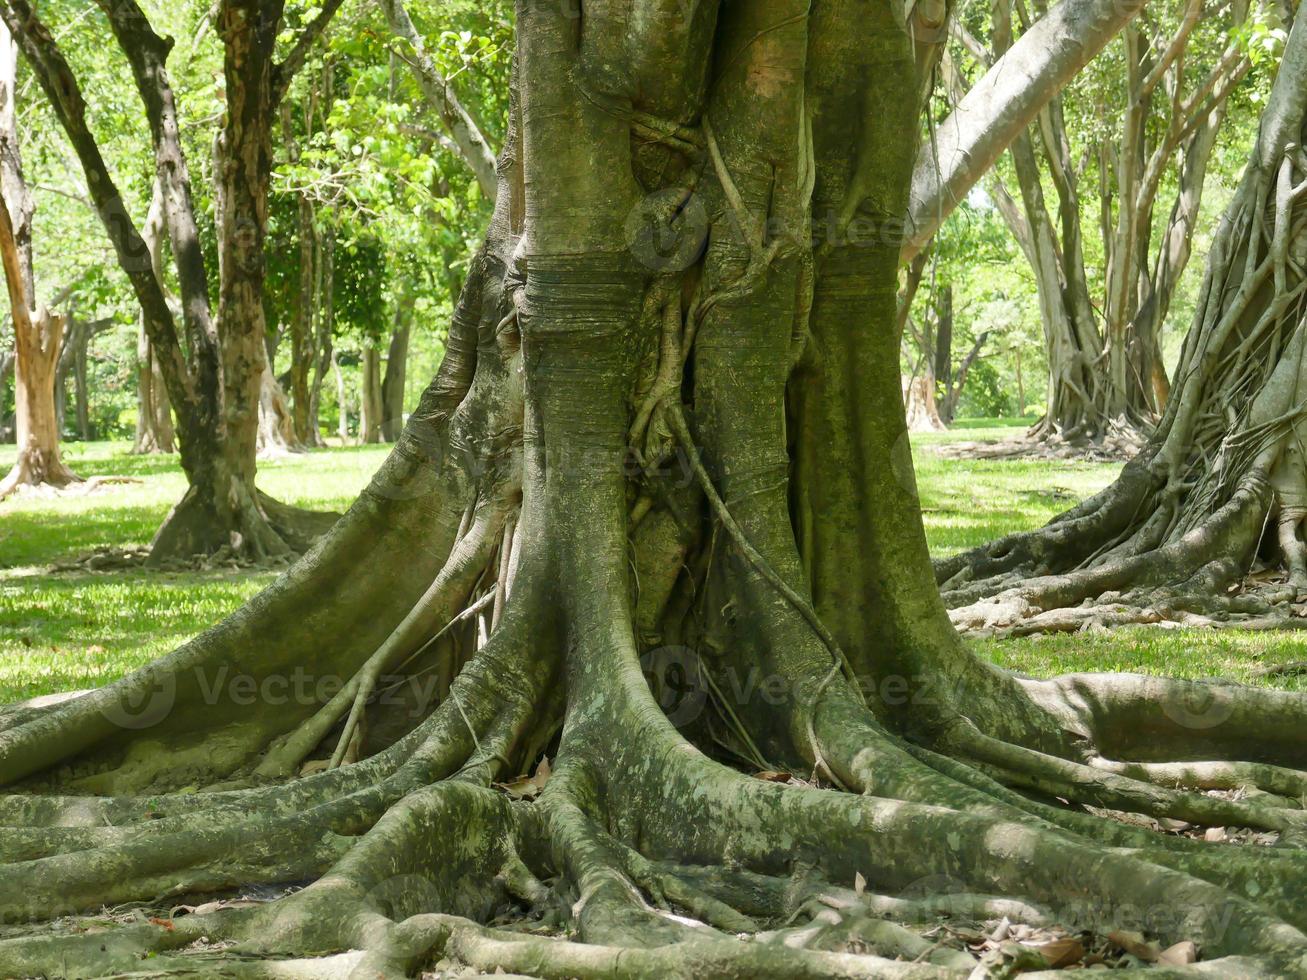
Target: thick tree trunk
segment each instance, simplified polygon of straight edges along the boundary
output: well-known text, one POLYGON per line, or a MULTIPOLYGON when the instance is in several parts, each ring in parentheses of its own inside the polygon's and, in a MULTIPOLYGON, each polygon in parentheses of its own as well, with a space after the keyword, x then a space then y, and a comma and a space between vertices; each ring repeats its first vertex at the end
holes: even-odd
POLYGON ((594 2, 580 19, 556 2, 519 3, 517 83, 494 216, 452 320, 444 361, 375 481, 323 543, 245 608, 168 657, 105 689, 55 705, 0 713, 0 829, 0 913, 15 920, 292 881, 308 886, 255 906, 203 905, 157 923, 65 935, 43 922, 0 940, 0 972, 19 976, 140 970, 379 976, 462 969, 553 977, 935 978, 994 972, 937 930, 940 908, 971 922, 995 917, 1101 935, 1137 922, 1140 907, 1175 912, 1147 920, 1148 939, 1201 947, 1201 975, 1300 976, 1305 965, 1300 795, 1307 786, 1303 695, 1222 687, 1220 726, 1186 725, 1174 681, 1124 676, 1028 681, 978 661, 960 642, 933 588, 899 387, 895 237, 852 245, 847 228, 813 248, 812 216, 847 213, 898 223, 906 206, 917 127, 915 49, 898 5, 852 2, 697 5, 688 19, 678 0, 642 10, 594 2), (1281 834, 1280 848, 1221 846, 1104 817, 1107 810, 1281 834), (500 914, 544 908, 568 941, 505 927, 500 914), (1265 792, 1208 796, 1246 784, 1265 792))

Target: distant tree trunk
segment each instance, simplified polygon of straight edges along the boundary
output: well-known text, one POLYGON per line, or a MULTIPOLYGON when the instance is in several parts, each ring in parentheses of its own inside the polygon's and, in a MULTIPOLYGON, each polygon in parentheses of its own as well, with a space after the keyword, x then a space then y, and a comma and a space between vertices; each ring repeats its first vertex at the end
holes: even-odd
POLYGON ((361 443, 370 444, 382 441, 382 427, 385 415, 385 408, 383 400, 379 349, 376 342, 367 339, 364 344, 360 366, 361 382, 359 436, 361 443))
MULTIPOLYGON (((937 285, 935 293, 934 368, 936 385, 942 385, 947 392, 952 384, 953 300, 953 289, 951 283, 945 282, 937 285)), ((951 420, 945 417, 945 423, 951 420)))
POLYGON ((17 48, 7 29, 0 28, 0 257, 7 286, 15 337, 15 391, 17 458, 9 474, 0 483, 0 499, 22 486, 50 485, 60 488, 80 479, 62 463, 59 447, 59 428, 55 402, 55 380, 64 328, 64 319, 36 302, 32 260, 31 230, 34 207, 23 176, 16 114, 17 48))
MULTIPOLYGON (((941 418, 947 426, 955 420, 958 407, 970 370, 983 348, 990 333, 982 332, 975 340, 971 349, 961 362, 956 371, 951 371, 950 380, 945 390, 945 396, 940 406, 941 418)), ((1020 369, 1018 360, 1018 389, 1022 387, 1019 375, 1020 369)))
POLYGON ((402 430, 404 422, 404 400, 407 358, 412 318, 409 305, 411 298, 407 293, 402 293, 395 312, 394 323, 390 339, 384 375, 381 386, 382 419, 381 428, 383 439, 394 442, 402 430))
POLYGON ((66 318, 65 337, 56 371, 55 391, 56 399, 56 412, 60 431, 65 430, 66 416, 67 386, 70 376, 73 383, 75 423, 76 431, 80 440, 87 441, 92 438, 89 416, 89 407, 87 385, 87 364, 89 343, 98 334, 113 324, 111 319, 85 320, 69 312, 66 318))
MULTIPOLYGON (((170 453, 175 451, 171 406, 166 384, 142 312, 137 341, 137 420, 132 454, 170 453)), ((141 229, 141 236, 148 251, 151 268, 171 310, 180 305, 168 289, 164 266, 164 252, 167 240, 167 230, 164 212, 164 190, 161 181, 156 178, 150 206, 141 229)))
POLYGON ((904 387, 904 404, 908 430, 914 432, 944 431, 946 427, 940 416, 935 397, 933 371, 927 366, 923 372, 906 380, 904 387))
MULTIPOLYGON (((291 324, 291 359, 289 393, 291 399, 294 437, 301 444, 316 445, 318 437, 312 416, 312 374, 317 363, 315 319, 322 314, 316 309, 316 287, 318 280, 315 260, 319 252, 316 235, 314 205, 307 192, 298 192, 297 197, 297 231, 299 243, 299 278, 291 324)), ((281 107, 281 124, 289 160, 292 165, 299 164, 300 154, 290 103, 284 100, 281 107)), ((311 105, 306 114, 306 126, 311 124, 312 110, 311 105)))
POLYGON ((138 381, 136 433, 132 450, 132 454, 171 453, 175 451, 175 435, 167 390, 163 375, 146 331, 142 328, 137 337, 137 377, 138 381))
POLYGON ((318 256, 315 265, 316 327, 317 335, 315 345, 317 357, 314 366, 309 395, 309 427, 314 437, 316 445, 324 445, 321 433, 320 410, 321 392, 327 372, 334 365, 334 291, 333 287, 334 269, 334 230, 329 227, 317 239, 318 256))
POLYGON ((7 408, 10 385, 13 377, 15 356, 13 351, 1 351, 0 356, 0 441, 13 442, 12 417, 7 408))
POLYGON ((338 420, 337 429, 342 445, 348 445, 350 438, 348 418, 348 392, 344 374, 339 361, 339 352, 332 352, 331 361, 336 383, 338 408, 338 420))

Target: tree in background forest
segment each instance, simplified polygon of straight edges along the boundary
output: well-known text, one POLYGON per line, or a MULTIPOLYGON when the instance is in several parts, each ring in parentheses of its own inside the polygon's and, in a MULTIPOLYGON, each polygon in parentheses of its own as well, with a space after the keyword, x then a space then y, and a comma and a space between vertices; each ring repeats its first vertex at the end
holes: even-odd
POLYGON ((1081 624, 1171 620, 1204 624, 1282 624, 1292 619, 1296 602, 1307 590, 1307 553, 1302 526, 1307 510, 1307 471, 1303 443, 1304 378, 1303 271, 1307 256, 1302 210, 1307 164, 1301 150, 1307 113, 1307 29, 1297 20, 1292 28, 1242 181, 1214 236, 1196 310, 1175 375, 1172 395, 1157 431, 1114 484, 1038 531, 1014 535, 938 564, 938 578, 959 625, 1023 631, 1078 628, 1081 624), (1288 574, 1259 583, 1244 580, 1245 573, 1258 561, 1288 574))
MULTIPOLYGON (((1120 674, 1032 680, 992 667, 962 645, 933 586, 901 400, 896 289, 905 217, 920 125, 918 55, 898 4, 837 0, 731 4, 589 4, 582 18, 552 0, 521 0, 511 121, 499 158, 496 209, 454 312, 444 362, 375 481, 316 549, 246 607, 162 660, 106 688, 53 706, 12 708, 0 716, 2 915, 13 919, 267 883, 311 881, 281 898, 90 933, 61 934, 41 925, 0 942, 0 973, 138 971, 258 969, 326 975, 408 975, 436 963, 547 976, 966 977, 976 961, 910 929, 941 907, 1106 932, 1150 908, 1150 937, 1202 953, 1205 975, 1296 976, 1307 970, 1302 836, 1307 697, 1297 693, 1208 687, 1221 723, 1194 722, 1190 683, 1120 674), (1224 846, 1108 818, 1102 809, 1281 833, 1281 847, 1224 846), (307 697, 226 697, 223 677, 234 661, 268 692, 298 670, 347 680, 307 697), (696 708, 682 713, 657 680, 668 661, 703 680, 696 708), (485 924, 500 915, 538 915, 568 940, 485 924), (732 678, 768 678, 768 696, 728 698, 732 678), (515 795, 493 788, 526 772, 537 792, 515 795), (1211 797, 1210 786, 1256 786, 1258 794, 1211 797), (434 704, 409 680, 433 678, 434 704), (855 217, 882 234, 851 236, 855 217)), ((1244 372, 1257 372, 1268 344, 1300 348, 1266 283, 1297 283, 1293 208, 1307 50, 1307 26, 1294 28, 1239 208, 1213 268, 1250 274, 1232 294, 1213 275, 1211 322, 1252 327, 1244 372), (1274 228, 1261 225, 1272 186, 1283 206, 1274 228)))
POLYGON ((173 42, 156 34, 135 0, 104 0, 99 4, 129 65, 147 117, 156 165, 157 194, 162 220, 154 250, 133 221, 87 121, 85 97, 56 40, 26 0, 5 0, 0 10, 75 151, 86 178, 88 190, 133 289, 177 419, 181 461, 190 487, 156 534, 150 550, 154 560, 214 553, 222 549, 250 558, 284 555, 303 548, 325 526, 321 516, 297 512, 264 496, 254 488, 260 393, 266 362, 263 310, 264 255, 272 123, 286 88, 342 0, 329 0, 301 30, 281 62, 274 55, 282 24, 283 2, 225 0, 215 8, 215 27, 224 49, 225 109, 215 152, 214 192, 217 235, 217 317, 210 303, 209 270, 202 248, 175 97, 165 65, 173 42), (155 264, 165 239, 173 257, 180 309, 177 317, 155 264))
POLYGON ((32 257, 33 201, 24 176, 17 118, 17 48, 7 29, 0 28, 0 258, 6 283, 15 338, 14 357, 17 457, 9 474, 0 483, 0 500, 22 487, 46 485, 59 488, 80 480, 61 460, 55 388, 66 320, 37 299, 32 257))
MULTIPOLYGON (((1152 15, 1129 22, 1115 45, 1070 90, 1051 99, 1029 132, 1012 141, 1011 166, 1019 190, 1015 201, 997 173, 986 185, 1035 274, 1049 366, 1047 412, 1030 437, 1047 442, 1136 447, 1164 409, 1169 389, 1160 340, 1162 327, 1191 252, 1207 171, 1232 97, 1253 65, 1268 14, 1260 8, 1252 20, 1242 0, 1210 12, 1197 0, 1176 8, 1151 8, 1152 15), (1086 213, 1083 188, 1087 174, 1096 184, 1096 213, 1086 213), (1159 199, 1165 191, 1174 194, 1169 210, 1158 211, 1159 199), (1097 224, 1097 241, 1085 232, 1090 220, 1097 224)), ((985 26, 976 14, 958 24, 957 58, 945 59, 945 70, 956 99, 965 91, 964 62, 982 71, 1013 42, 1012 6, 1000 2, 985 26), (971 32, 988 26, 988 45, 971 32)), ((1016 11, 1026 28, 1023 6, 1016 11)))

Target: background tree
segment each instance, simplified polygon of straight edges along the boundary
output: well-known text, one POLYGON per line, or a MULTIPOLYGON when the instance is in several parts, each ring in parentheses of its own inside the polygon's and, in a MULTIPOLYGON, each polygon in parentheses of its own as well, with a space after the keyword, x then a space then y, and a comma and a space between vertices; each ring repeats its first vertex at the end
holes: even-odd
POLYGON ((8 30, 0 30, 0 262, 3 266, 14 333, 14 361, 17 455, 13 468, 0 483, 0 500, 22 486, 65 486, 80 480, 62 461, 59 449, 59 425, 55 401, 55 384, 66 320, 37 299, 32 258, 32 229, 34 206, 23 172, 17 118, 17 48, 8 30))
POLYGON ((152 559, 210 553, 224 547, 247 557, 279 556, 306 545, 323 523, 276 504, 254 489, 260 394, 266 360, 262 297, 272 116, 288 84, 341 1, 329 0, 279 63, 273 55, 284 7, 280 1, 231 0, 218 5, 215 25, 224 47, 225 113, 218 144, 214 186, 218 233, 218 318, 212 316, 206 269, 174 96, 165 65, 172 43, 156 34, 136 0, 106 0, 101 6, 130 66, 150 126, 165 225, 175 262, 185 344, 181 341, 163 284, 154 273, 149 249, 125 207, 86 118, 85 99, 61 49, 25 0, 14 0, 0 8, 78 155, 92 198, 136 294, 176 414, 188 491, 157 533, 151 548, 152 559))
MULTIPOLYGON (((1001 181, 989 183, 1000 210, 1035 273, 1050 367, 1047 413, 1031 434, 1036 438, 1132 445, 1150 428, 1166 399, 1167 383, 1158 334, 1190 251, 1207 167, 1232 92, 1252 66, 1244 42, 1230 37, 1246 19, 1246 5, 1236 4, 1222 11, 1222 18, 1203 17, 1202 5, 1196 2, 1130 24, 1123 30, 1119 53, 1099 62, 1071 89, 1050 99, 1030 132, 1015 139, 1010 151, 1020 204, 1015 203, 1001 181), (1155 203, 1172 168, 1175 199, 1168 218, 1159 224, 1155 203), (1084 199, 1085 177, 1096 177, 1097 199, 1092 208, 1084 199), (1091 222, 1097 225, 1098 242, 1084 228, 1091 222)), ((990 27, 993 49, 1000 54, 1011 43, 1010 7, 996 5, 990 27)), ((960 48, 985 71, 991 58, 964 22, 959 26, 960 48)), ((957 93, 966 86, 957 73, 950 74, 957 93)))
POLYGON ((1299 153, 1307 99, 1307 72, 1300 26, 1295 22, 1238 191, 1226 209, 1209 254, 1197 308, 1176 372, 1172 396, 1157 432, 1112 486, 1038 531, 1017 535, 939 565, 939 577, 958 623, 995 628, 1071 629, 1087 621, 1121 622, 1175 619, 1202 622, 1284 622, 1290 611, 1285 603, 1307 585, 1307 563, 1301 533, 1307 487, 1301 448, 1302 255, 1307 254, 1298 221, 1304 163, 1299 153), (1241 580, 1259 554, 1286 570, 1289 578, 1261 586, 1241 580))

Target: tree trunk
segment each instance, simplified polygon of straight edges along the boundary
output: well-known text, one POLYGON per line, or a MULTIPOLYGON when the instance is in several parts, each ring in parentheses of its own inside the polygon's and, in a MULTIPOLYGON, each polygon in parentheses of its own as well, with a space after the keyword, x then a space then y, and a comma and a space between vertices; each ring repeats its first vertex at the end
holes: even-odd
POLYGON ((349 444, 350 438, 348 415, 348 393, 345 377, 339 362, 339 352, 335 351, 332 356, 332 366, 336 382, 338 411, 338 436, 343 446, 349 444))
POLYGON ((75 423, 78 436, 83 442, 92 439, 89 412, 87 374, 88 346, 94 336, 112 325, 112 321, 108 319, 88 321, 69 313, 66 317, 65 335, 56 370, 55 389, 57 425, 60 431, 65 430, 67 386, 70 375, 73 382, 75 423))
POLYGON ((22 487, 47 485, 59 488, 80 480, 63 464, 59 447, 59 425, 55 399, 56 375, 64 329, 64 318, 37 304, 33 274, 31 232, 34 207, 23 176, 16 113, 17 47, 8 31, 0 26, 0 260, 7 286, 15 337, 15 396, 17 459, 7 476, 0 483, 0 500, 22 487))
MULTIPOLYGON (((302 445, 315 446, 320 439, 312 409, 312 376, 317 364, 315 321, 319 314, 316 307, 318 276, 315 260, 320 251, 317 240, 313 202, 306 192, 297 194, 297 208, 300 272, 296 299, 291 320, 291 337, 290 396, 293 408, 293 432, 295 440, 302 445)), ((299 146, 293 128, 293 119, 289 103, 282 102, 281 124, 291 165, 299 163, 299 146)))
POLYGON ((385 416, 385 403, 383 393, 379 349, 375 341, 365 339, 360 366, 361 382, 359 436, 360 443, 374 444, 382 441, 385 416))
POLYGON ((1295 21, 1249 164, 1215 235, 1195 317, 1186 339, 1171 398, 1156 433, 1113 485, 1039 531, 1020 534, 939 564, 938 575, 959 625, 1027 631, 1073 629, 1085 622, 1178 621, 1216 625, 1254 620, 1266 626, 1290 619, 1284 600, 1307 588, 1307 553, 1300 527, 1307 510, 1307 472, 1299 446, 1304 336, 1302 258, 1307 255, 1307 236, 1299 223, 1300 146, 1307 120, 1307 23, 1295 21), (1259 553, 1283 567, 1289 581, 1239 584, 1259 553))
POLYGON ((401 295, 389 344, 385 370, 380 389, 382 412, 381 432, 384 439, 390 442, 396 441, 403 428, 404 420, 406 370, 411 324, 411 311, 408 306, 408 297, 401 295))
POLYGON ((1206 975, 1298 976, 1304 964, 1300 823, 1307 699, 1295 693, 1220 687, 1221 725, 1185 724, 1175 681, 1115 675, 1029 681, 979 661, 956 637, 932 583, 898 381, 897 239, 812 245, 811 217, 870 209, 884 221, 902 221, 917 133, 915 50, 898 5, 845 2, 649 6, 638 19, 621 6, 591 3, 582 19, 552 1, 519 3, 516 85, 495 213, 452 321, 445 358, 384 467, 338 527, 271 589, 179 651, 97 693, 0 715, 0 767, 5 917, 19 922, 114 904, 304 880, 308 885, 252 907, 201 904, 188 915, 88 934, 31 924, 0 941, 0 972, 17 975, 197 970, 311 975, 400 976, 447 969, 553 977, 933 977, 989 974, 965 946, 940 938, 939 913, 1083 930, 1094 947, 1148 909, 1147 940, 1201 947, 1206 975), (1277 848, 1211 844, 1103 816, 1105 810, 1284 834, 1277 848), (532 936, 503 917, 546 907, 570 938, 532 936), (1212 796, 1203 790, 1238 786, 1268 791, 1212 796))
POLYGON ((167 389, 155 354, 143 326, 138 335, 137 352, 137 417, 136 432, 132 450, 133 454, 170 453, 175 451, 173 423, 167 389))
POLYGON ((329 369, 335 366, 334 339, 334 230, 329 227, 324 234, 318 237, 318 252, 315 267, 315 285, 317 334, 315 344, 317 356, 310 388, 309 426, 317 441, 316 445, 324 445, 319 412, 322 387, 329 369))

